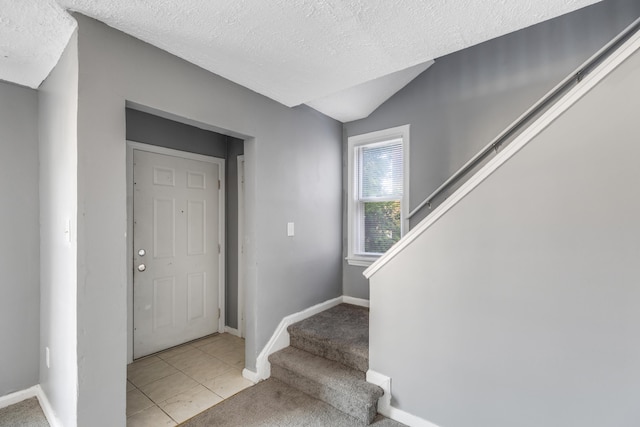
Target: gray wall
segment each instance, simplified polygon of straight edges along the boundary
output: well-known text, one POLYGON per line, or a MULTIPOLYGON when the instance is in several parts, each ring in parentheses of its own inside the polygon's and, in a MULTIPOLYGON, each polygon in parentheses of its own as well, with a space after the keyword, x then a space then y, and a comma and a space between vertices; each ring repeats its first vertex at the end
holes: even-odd
POLYGON ((221 134, 140 111, 130 108, 126 108, 126 139, 167 148, 195 153, 220 158, 226 158, 227 144, 227 137, 221 134))
POLYGON ((247 318, 246 357, 248 368, 255 368, 256 357, 284 316, 341 294, 341 124, 308 108, 288 108, 84 16, 78 15, 79 66, 78 141, 78 335, 78 424, 102 426, 125 425, 126 307, 126 192, 125 107, 127 103, 148 107, 145 111, 237 137, 245 140, 247 218, 245 223, 246 239, 247 318), (297 235, 291 239, 285 235, 287 221, 295 221, 297 235))
POLYGON ((239 139, 208 130, 203 129, 133 109, 126 108, 126 139, 158 146, 225 159, 226 163, 225 169, 226 175, 225 184, 226 206, 226 259, 225 324, 233 328, 237 328, 238 262, 238 237, 237 170, 237 156, 243 153, 243 141, 239 139))
POLYGON ((78 369, 88 363, 77 355, 78 336, 87 333, 77 322, 77 311, 79 298, 77 284, 79 263, 77 259, 77 240, 79 236, 77 224, 78 203, 77 194, 77 115, 78 89, 78 56, 77 33, 74 33, 59 62, 38 90, 39 166, 40 194, 40 294, 40 383, 60 423, 66 427, 77 426, 78 369), (44 350, 45 346, 50 348, 50 368, 46 368, 44 350), (70 223, 70 235, 64 231, 70 223))
POLYGON ((0 156, 0 194, 2 201, 0 212, 0 270, 2 277, 0 304, 0 340, 2 347, 0 354, 0 396, 30 387, 39 383, 40 290, 39 285, 39 237, 38 162, 37 91, 0 82, 0 145, 2 152, 0 156))
MULTIPOLYGON (((438 59, 435 64, 404 88, 366 119, 345 124, 345 137, 406 124, 411 124, 411 143, 410 208, 415 207, 468 160, 546 93, 640 15, 640 3, 635 0, 606 0, 600 3, 560 17, 438 59)), ((350 266, 345 263, 343 270, 344 294, 368 299, 368 284, 362 275, 363 268, 350 266)), ((413 227, 429 210, 423 210, 412 222, 413 227)), ((343 191, 346 195, 346 162, 344 168, 343 191)), ((346 257, 347 243, 345 233, 343 248, 346 257)), ((344 215, 346 231, 346 207, 344 215)))
POLYGON ((443 216, 402 253, 371 278, 370 369, 392 377, 393 405, 443 427, 617 426, 630 427, 640 426, 640 342, 636 334, 640 319, 640 271, 637 264, 640 253, 640 200, 638 194, 640 146, 638 142, 640 101, 640 53, 638 52, 443 216))

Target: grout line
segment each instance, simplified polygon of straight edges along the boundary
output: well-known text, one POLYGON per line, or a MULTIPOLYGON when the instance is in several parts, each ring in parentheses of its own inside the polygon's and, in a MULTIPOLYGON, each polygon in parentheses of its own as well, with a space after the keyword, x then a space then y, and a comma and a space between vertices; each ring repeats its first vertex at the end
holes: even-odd
MULTIPOLYGON (((154 356, 156 357, 189 378, 197 383, 193 388, 196 388, 198 384, 203 387, 215 395, 222 399, 220 403, 228 399, 220 395, 211 389, 183 371, 171 363, 160 357, 158 355, 162 353, 161 351, 149 356, 154 356)), ((225 365, 230 367, 230 369, 217 376, 213 377, 212 380, 221 376, 233 370, 238 370, 235 366, 224 361, 215 356, 208 353, 204 351, 199 348, 192 345, 195 341, 191 341, 191 342, 180 345, 164 351, 170 351, 170 350, 184 346, 189 346, 222 363, 225 365)), ((132 383, 127 376, 127 381, 136 389, 146 397, 159 409, 164 413, 173 421, 177 424, 180 423, 172 417, 169 414, 138 387, 133 383, 132 383)), ((152 407, 150 406, 138 412, 137 412, 126 417, 127 419, 135 415, 139 414, 145 410, 146 410, 152 407)), ((173 397, 177 396, 177 394, 163 401, 164 402, 173 397)), ((154 382, 167 377, 163 377, 153 381, 154 382)), ((210 336, 201 339, 203 340, 212 337, 210 336)), ((225 352, 224 354, 230 353, 230 352, 235 350, 230 350, 229 352, 225 352)), ((180 356, 184 353, 181 353, 175 356, 180 356)), ((191 416, 199 415, 195 414, 191 416)))
MULTIPOLYGON (((155 405, 164 413, 172 420, 177 424, 175 425, 179 424, 178 420, 175 419, 166 411, 158 404, 157 404, 154 402, 155 405)), ((166 402, 167 398, 166 400, 162 402, 166 402)), ((174 395, 173 397, 175 397, 174 395)))
MULTIPOLYGON (((139 392, 149 399, 149 400, 153 405, 151 406, 157 406, 157 404, 144 392, 132 383, 131 383, 139 392)), ((152 407, 150 406, 146 408, 137 412, 126 417, 127 419, 144 411, 152 407)))

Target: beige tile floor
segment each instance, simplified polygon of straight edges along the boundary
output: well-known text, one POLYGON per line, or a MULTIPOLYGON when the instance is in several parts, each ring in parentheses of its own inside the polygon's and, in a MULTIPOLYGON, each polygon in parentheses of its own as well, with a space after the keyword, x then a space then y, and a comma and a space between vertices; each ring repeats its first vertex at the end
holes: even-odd
POLYGON ((254 384, 243 378, 241 372, 244 367, 244 340, 226 333, 212 336, 176 347, 138 360, 127 366, 127 427, 141 427, 174 426, 254 384))

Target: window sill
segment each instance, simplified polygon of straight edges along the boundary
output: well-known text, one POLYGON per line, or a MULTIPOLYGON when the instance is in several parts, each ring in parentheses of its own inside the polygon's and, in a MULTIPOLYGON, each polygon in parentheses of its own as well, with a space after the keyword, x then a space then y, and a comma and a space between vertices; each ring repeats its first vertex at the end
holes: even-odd
POLYGON ((379 258, 378 256, 372 257, 363 257, 354 256, 350 257, 347 257, 346 260, 349 265, 354 266, 364 267, 368 267, 372 264, 379 258))

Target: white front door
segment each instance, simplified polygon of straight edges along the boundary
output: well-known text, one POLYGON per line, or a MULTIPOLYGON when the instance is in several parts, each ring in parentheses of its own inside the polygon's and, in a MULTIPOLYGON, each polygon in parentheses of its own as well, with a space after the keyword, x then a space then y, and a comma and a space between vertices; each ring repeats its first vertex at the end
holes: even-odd
POLYGON ((134 359, 219 331, 219 291, 220 223, 219 204, 220 166, 215 163, 176 157, 134 149, 133 154, 134 282, 133 298, 134 310, 134 359))

